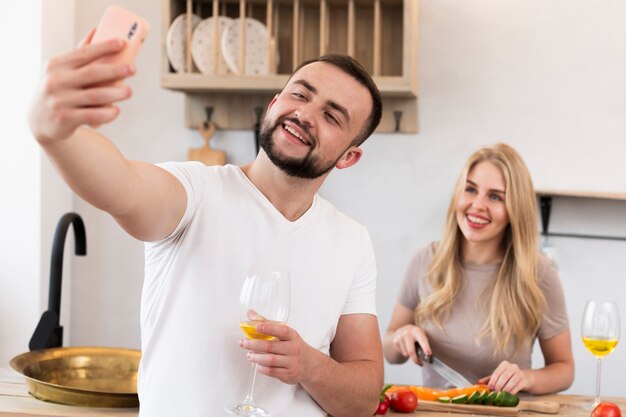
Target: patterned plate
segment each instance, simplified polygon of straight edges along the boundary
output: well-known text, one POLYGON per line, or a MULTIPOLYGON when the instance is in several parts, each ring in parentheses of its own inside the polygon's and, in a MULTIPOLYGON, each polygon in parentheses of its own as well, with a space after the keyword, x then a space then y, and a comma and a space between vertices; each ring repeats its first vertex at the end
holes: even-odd
MULTIPOLYGON (((173 69, 177 72, 185 72, 185 61, 186 30, 187 25, 186 14, 183 13, 175 18, 168 30, 166 38, 166 50, 169 61, 173 69)), ((196 15, 192 13, 192 25, 194 28, 199 24, 202 19, 196 15)))
MULTIPOLYGON (((265 75, 269 73, 267 56, 268 46, 267 40, 268 34, 266 26, 262 23, 252 18, 246 18, 245 23, 246 32, 245 35, 245 75, 265 75)), ((240 19, 234 19, 231 23, 224 31, 222 38, 221 46, 223 55, 226 62, 233 73, 239 74, 240 48, 240 19)))
MULTIPOLYGON (((192 44, 191 51, 194 62, 200 71, 204 74, 211 75, 215 75, 214 54, 214 44, 213 39, 214 29, 213 25, 214 19, 210 17, 199 23, 195 29, 192 38, 192 44)), ((225 61, 220 48, 218 53, 218 63, 217 74, 221 75, 230 73, 229 67, 225 61)), ((231 24, 232 19, 224 16, 219 16, 218 21, 218 36, 222 36, 225 28, 231 24)), ((218 49, 220 46, 220 41, 218 38, 218 49)))

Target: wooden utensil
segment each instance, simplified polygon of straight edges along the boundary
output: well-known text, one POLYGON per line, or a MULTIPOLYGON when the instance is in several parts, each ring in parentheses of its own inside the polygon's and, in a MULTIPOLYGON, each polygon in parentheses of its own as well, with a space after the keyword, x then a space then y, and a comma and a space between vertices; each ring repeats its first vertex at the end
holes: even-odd
POLYGON ((207 120, 200 126, 199 131, 205 140, 205 146, 198 148, 191 148, 188 152, 188 159, 202 162, 206 165, 224 165, 226 162, 226 156, 225 152, 215 150, 209 146, 209 142, 217 130, 216 125, 210 121, 212 113, 212 107, 205 108, 207 116, 207 120))
POLYGON ((560 407, 560 403, 551 401, 529 401, 521 400, 517 407, 506 407, 483 405, 457 404, 447 403, 442 403, 435 401, 418 400, 418 411, 452 412, 456 413, 473 414, 481 414, 497 416, 517 416, 520 411, 530 411, 545 414, 558 414, 560 407))

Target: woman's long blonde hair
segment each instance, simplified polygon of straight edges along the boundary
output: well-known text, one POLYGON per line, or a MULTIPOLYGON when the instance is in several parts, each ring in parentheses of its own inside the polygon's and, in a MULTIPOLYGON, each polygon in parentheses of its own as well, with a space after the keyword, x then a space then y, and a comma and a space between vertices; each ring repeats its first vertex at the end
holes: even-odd
POLYGON ((440 328, 447 317, 458 293, 463 277, 461 262, 461 247, 464 237, 456 220, 456 208, 459 197, 465 188, 468 174, 479 162, 488 161, 500 169, 505 181, 505 203, 510 223, 506 228, 501 242, 502 260, 494 286, 488 289, 484 295, 488 311, 488 319, 484 324, 478 336, 492 335, 496 352, 504 351, 512 340, 516 350, 535 338, 545 306, 545 299, 537 282, 538 242, 538 232, 536 199, 530 174, 520 155, 510 146, 501 143, 480 149, 469 157, 458 179, 448 210, 443 237, 436 249, 428 271, 428 279, 434 291, 416 310, 416 323, 430 318, 440 328))

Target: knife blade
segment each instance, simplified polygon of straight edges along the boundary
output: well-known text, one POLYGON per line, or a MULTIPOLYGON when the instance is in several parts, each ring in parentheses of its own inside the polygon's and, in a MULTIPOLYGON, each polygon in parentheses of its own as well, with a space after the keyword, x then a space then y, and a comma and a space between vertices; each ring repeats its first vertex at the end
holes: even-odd
POLYGON ((461 388, 474 386, 464 376, 450 367, 440 360, 433 356, 427 357, 420 345, 416 342, 415 344, 417 356, 421 359, 425 366, 429 366, 434 371, 447 381, 451 383, 453 386, 461 388))

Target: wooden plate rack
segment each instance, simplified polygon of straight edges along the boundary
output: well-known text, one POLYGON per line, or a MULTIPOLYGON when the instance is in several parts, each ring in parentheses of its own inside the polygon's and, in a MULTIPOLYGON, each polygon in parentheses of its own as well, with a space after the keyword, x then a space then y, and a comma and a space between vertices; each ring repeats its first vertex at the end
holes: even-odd
MULTIPOLYGON (((196 128, 204 119, 204 107, 214 107, 213 120, 221 129, 252 129, 256 121, 255 107, 266 107, 272 96, 281 90, 291 73, 302 61, 327 53, 343 53, 353 56, 363 64, 373 76, 383 96, 384 114, 377 132, 417 132, 418 54, 418 0, 163 0, 162 62, 161 83, 164 88, 181 91, 186 94, 186 126, 196 128), (251 17, 264 23, 270 35, 268 39, 267 60, 270 64, 268 74, 256 76, 230 74, 209 76, 199 72, 192 63, 190 47, 185 49, 188 72, 176 73, 169 64, 165 48, 166 35, 170 24, 179 15, 185 13, 190 23, 192 12, 203 18, 219 15, 234 18, 251 17)), ((213 52, 216 65, 221 48, 219 42, 217 19, 213 19, 213 52)), ((244 74, 246 41, 244 35, 240 39, 239 73, 244 74)), ((192 38, 191 25, 187 24, 187 46, 192 38)), ((240 33, 245 34, 242 18, 240 33)))

